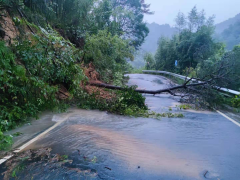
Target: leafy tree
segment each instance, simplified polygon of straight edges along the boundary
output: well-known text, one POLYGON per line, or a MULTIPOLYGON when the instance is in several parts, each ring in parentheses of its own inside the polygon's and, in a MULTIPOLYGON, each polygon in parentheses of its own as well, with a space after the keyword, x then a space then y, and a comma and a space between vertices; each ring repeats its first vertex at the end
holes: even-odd
POLYGON ((222 48, 222 43, 217 43, 213 40, 212 36, 214 32, 213 20, 213 16, 207 19, 205 15, 204 11, 198 12, 196 6, 189 12, 187 20, 184 14, 179 13, 176 19, 176 23, 179 30, 179 34, 175 36, 170 40, 164 38, 160 38, 159 45, 157 52, 155 56, 156 62, 156 67, 160 69, 168 70, 173 71, 178 71, 179 69, 182 74, 184 69, 192 67, 192 68, 196 68, 197 64, 202 61, 214 56, 217 51, 222 48), (179 64, 178 69, 174 68, 174 64, 175 60, 178 60, 179 64))
POLYGON ((0 42, 0 59, 1 57, 0 66, 0 110, 1 108, 0 117, 0 131, 5 131, 14 127, 25 120, 28 117, 37 117, 38 112, 47 109, 52 109, 58 107, 61 103, 56 95, 59 89, 59 85, 63 84, 73 94, 80 88, 79 85, 84 78, 82 70, 76 63, 77 62, 78 50, 74 48, 72 44, 61 37, 54 31, 50 30, 45 32, 41 36, 35 35, 31 37, 31 41, 28 40, 20 41, 12 47, 5 47, 4 42, 0 42))
POLYGON ((99 31, 98 34, 92 36, 88 35, 86 39, 86 44, 84 50, 85 55, 84 58, 84 62, 86 63, 93 62, 95 66, 98 71, 102 75, 102 79, 108 83, 118 78, 122 78, 124 71, 124 66, 126 66, 127 62, 126 63, 126 58, 132 59, 133 61, 133 56, 134 48, 130 46, 129 47, 129 42, 127 40, 123 40, 116 35, 113 35, 105 30, 101 31, 99 31))
MULTIPOLYGON (((84 42, 80 45, 79 42, 85 37, 86 33, 91 34, 97 34, 99 30, 103 30, 106 29, 114 35, 118 35, 123 39, 131 39, 130 43, 136 48, 140 47, 143 42, 149 31, 146 25, 143 21, 144 14, 152 14, 149 9, 150 5, 145 3, 144 0, 38 0, 25 0, 24 2, 27 7, 31 10, 39 13, 45 17, 47 23, 50 23, 53 27, 58 29, 63 30, 63 34, 65 34, 73 43, 79 45, 77 46, 83 46, 84 42)), ((32 17, 29 18, 36 24, 39 24, 39 20, 32 17)))
POLYGON ((188 23, 188 27, 190 31, 194 31, 198 24, 198 21, 200 17, 199 18, 198 12, 196 6, 189 12, 188 17, 188 21, 187 25, 188 23))
POLYGON ((151 70, 155 69, 155 65, 156 65, 154 57, 151 53, 146 53, 144 56, 144 61, 146 62, 145 67, 147 70, 151 69, 151 70))
POLYGON ((170 39, 163 37, 160 38, 158 43, 158 47, 157 51, 155 55, 156 65, 156 69, 163 70, 174 71, 175 65, 175 60, 178 60, 177 48, 178 36, 176 35, 172 37, 174 38, 172 39, 170 39))
POLYGON ((150 5, 146 4, 144 0, 113 0, 113 6, 112 4, 113 9, 113 13, 112 16, 113 20, 113 24, 117 25, 118 26, 117 30, 117 34, 125 39, 131 39, 131 45, 132 45, 137 49, 139 48, 144 41, 145 37, 148 35, 149 31, 146 25, 143 21, 144 14, 152 14, 152 13, 149 9, 150 5))
POLYGON ((212 79, 217 78, 215 77, 220 76, 220 78, 218 78, 212 81, 212 83, 213 83, 220 87, 225 87, 231 89, 239 90, 240 86, 239 77, 240 79, 240 74, 239 70, 240 66, 240 59, 239 61, 240 55, 240 48, 239 46, 235 46, 233 50, 228 52, 224 52, 224 46, 223 46, 221 51, 217 52, 215 57, 212 57, 203 61, 197 65, 196 70, 198 78, 204 78, 212 79))
POLYGON ((185 13, 179 12, 175 20, 176 23, 176 27, 180 33, 186 26, 186 22, 187 24, 186 19, 186 18, 184 14, 185 13))

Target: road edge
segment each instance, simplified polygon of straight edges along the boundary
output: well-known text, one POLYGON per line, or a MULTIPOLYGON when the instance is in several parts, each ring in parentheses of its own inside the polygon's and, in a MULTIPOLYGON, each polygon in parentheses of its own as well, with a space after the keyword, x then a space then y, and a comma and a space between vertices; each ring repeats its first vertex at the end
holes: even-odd
POLYGON ((215 111, 218 113, 233 123, 239 127, 240 127, 240 123, 239 123, 226 115, 226 114, 223 113, 218 110, 215 111))
POLYGON ((13 151, 13 155, 9 155, 4 157, 5 158, 0 159, 0 165, 2 164, 13 157, 14 155, 15 154, 20 152, 30 145, 31 144, 39 139, 45 135, 49 132, 54 129, 60 125, 69 118, 72 114, 72 113, 68 114, 67 114, 63 119, 52 126, 34 138, 30 140, 18 148, 17 148, 13 151))

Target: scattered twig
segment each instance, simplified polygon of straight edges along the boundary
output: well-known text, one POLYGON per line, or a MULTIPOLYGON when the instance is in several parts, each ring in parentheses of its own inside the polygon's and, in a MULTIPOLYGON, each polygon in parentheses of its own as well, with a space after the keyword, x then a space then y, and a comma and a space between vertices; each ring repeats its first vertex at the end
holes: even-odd
POLYGON ((208 172, 208 170, 206 170, 205 174, 204 172, 204 177, 207 178, 206 176, 208 172))
POLYGON ((112 169, 108 167, 105 167, 105 169, 107 169, 111 171, 112 169))

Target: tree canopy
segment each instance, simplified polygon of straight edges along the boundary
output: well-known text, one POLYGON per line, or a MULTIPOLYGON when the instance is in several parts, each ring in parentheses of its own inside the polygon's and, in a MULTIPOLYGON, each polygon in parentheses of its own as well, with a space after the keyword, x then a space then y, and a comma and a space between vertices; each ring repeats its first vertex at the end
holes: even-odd
MULTIPOLYGON (((36 12, 42 15, 42 17, 36 15, 33 18, 31 13, 27 14, 30 21, 43 26, 47 24, 51 24, 55 28, 60 29, 63 34, 67 37, 74 43, 80 45, 78 41, 80 41, 82 37, 85 37, 86 33, 93 34, 97 34, 99 30, 107 29, 111 34, 120 36, 123 39, 130 39, 129 43, 137 49, 140 47, 143 42, 149 31, 146 25, 143 21, 144 14, 149 14, 153 13, 149 9, 150 5, 146 4, 144 0, 23 0, 22 3, 32 11, 36 12)), ((14 2, 13 0, 6 0, 7 4, 14 2)))
POLYGON ((203 60, 207 59, 214 55, 223 45, 220 43, 216 43, 212 37, 214 30, 214 15, 206 19, 205 13, 203 10, 199 12, 195 6, 190 12, 187 17, 183 13, 179 13, 176 19, 176 26, 178 29, 179 33, 175 35, 172 39, 168 39, 163 37, 159 39, 159 46, 155 56, 156 60, 156 67, 159 69, 163 69, 172 71, 176 70, 177 71, 183 72, 184 69, 188 67, 196 68, 197 64, 203 60), (178 60, 178 69, 174 68, 175 60, 178 60))

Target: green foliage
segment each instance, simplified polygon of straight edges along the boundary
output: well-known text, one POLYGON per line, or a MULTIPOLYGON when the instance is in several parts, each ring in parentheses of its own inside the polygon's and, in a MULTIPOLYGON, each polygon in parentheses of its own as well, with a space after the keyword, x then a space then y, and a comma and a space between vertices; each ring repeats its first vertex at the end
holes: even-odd
POLYGON ((26 117, 25 115, 26 111, 33 113, 35 112, 35 106, 30 103, 25 101, 26 97, 19 95, 23 93, 27 96, 30 93, 24 92, 23 86, 29 84, 31 85, 32 80, 28 80, 26 76, 26 71, 22 66, 15 63, 15 57, 9 48, 5 47, 4 42, 1 42, 0 45, 0 57, 2 61, 0 63, 0 75, 1 73, 0 80, 1 87, 0 92, 0 98, 1 100, 0 105, 1 109, 0 116, 0 130, 5 131, 15 126, 17 121, 26 117), (31 108, 28 110, 26 109, 31 108))
POLYGON ((213 86, 223 87, 236 90, 239 90, 240 86, 239 78, 240 78, 240 46, 235 46, 232 51, 225 52, 225 47, 223 43, 218 43, 213 39, 214 27, 214 17, 206 18, 204 11, 198 11, 195 6, 188 15, 188 17, 181 13, 179 13, 176 19, 176 27, 180 30, 178 34, 169 39, 162 37, 159 41, 159 45, 155 55, 156 65, 156 69, 161 70, 175 72, 191 77, 211 82, 211 85, 206 86, 197 92, 210 104, 218 104, 218 102, 225 102, 219 93, 212 89, 213 86), (178 64, 175 68, 175 60, 178 60, 178 64))
POLYGON ((131 70, 130 73, 133 74, 142 74, 143 72, 142 71, 146 69, 144 68, 137 69, 135 68, 131 70))
POLYGON ((180 13, 176 19, 177 26, 179 30, 179 34, 175 35, 172 39, 162 38, 159 41, 159 46, 157 52, 155 56, 157 69, 160 69, 169 71, 173 71, 182 73, 185 68, 196 68, 197 64, 213 56, 224 46, 220 43, 215 43, 212 37, 214 31, 214 27, 213 25, 214 21, 214 17, 211 17, 206 20, 204 11, 198 12, 195 6, 189 14, 187 20, 184 15, 185 14, 180 13), (178 60, 178 65, 177 69, 175 66, 175 60, 178 60))
POLYGON ((144 41, 145 37, 148 35, 149 31, 147 27, 146 28, 146 23, 143 22, 144 14, 152 14, 149 9, 150 5, 146 4, 144 0, 127 0, 123 1, 113 0, 109 2, 111 2, 112 12, 110 19, 112 19, 111 23, 108 25, 110 25, 111 33, 116 34, 120 36, 124 35, 126 38, 127 36, 130 41, 131 45, 138 49, 144 41))
POLYGON ((145 103, 145 97, 144 97, 139 93, 135 91, 135 87, 126 87, 124 90, 120 91, 114 92, 115 96, 116 97, 110 100, 96 98, 96 94, 90 95, 86 93, 83 91, 79 92, 77 97, 76 95, 75 99, 77 100, 78 104, 79 107, 85 109, 98 109, 118 114, 123 115, 138 117, 152 118, 159 119, 162 117, 175 118, 182 118, 184 114, 178 113, 169 113, 171 112, 163 113, 149 112, 147 107, 145 103))
POLYGON ((182 105, 177 105, 175 106, 181 110, 184 109, 184 110, 191 109, 193 108, 189 105, 187 104, 180 104, 182 105))
POLYGON ((127 65, 126 58, 134 59, 132 54, 134 50, 133 47, 129 46, 128 41, 124 40, 123 40, 116 35, 112 35, 105 30, 102 31, 98 31, 100 32, 96 35, 91 35, 93 36, 88 35, 86 39, 86 44, 84 50, 85 55, 84 58, 85 63, 93 62, 98 72, 100 73, 103 80, 108 83, 113 81, 114 80, 116 81, 122 79, 124 71, 126 70, 127 65))
POLYGON ((24 133, 18 132, 14 133, 13 136, 17 137, 15 136, 20 136, 24 133))
MULTIPOLYGON (((66 107, 57 99, 56 94, 59 84, 63 84, 73 93, 79 90, 80 81, 83 80, 84 76, 80 67, 76 63, 76 59, 80 52, 72 46, 71 43, 66 41, 52 30, 49 31, 43 31, 45 35, 41 36, 35 35, 31 37, 31 40, 20 41, 10 49, 4 45, 4 42, 0 42, 0 110, 1 108, 0 117, 0 132, 6 131, 13 128, 22 123, 29 117, 36 117, 39 112, 46 109, 56 109, 56 107, 66 107)), ((9 137, 1 135, 1 139, 2 143, 10 143, 9 137)))
POLYGON ((11 9, 21 7, 25 6, 24 5, 23 0, 0 0, 0 9, 3 9, 1 8, 6 9, 11 9))
POLYGON ((155 59, 154 58, 152 54, 150 53, 146 53, 144 56, 144 61, 146 62, 145 67, 147 70, 154 70, 156 65, 155 59))
POLYGON ((183 74, 189 77, 197 77, 197 74, 196 69, 195 69, 191 67, 189 68, 187 67, 184 71, 183 69, 183 74))
POLYGON ((231 101, 233 107, 238 108, 240 108, 240 96, 235 96, 231 101))
POLYGON ((159 39, 157 52, 156 53, 155 55, 156 67, 157 70, 174 71, 175 65, 174 67, 175 62, 178 58, 177 52, 176 52, 178 39, 178 36, 173 36, 173 39, 169 40, 168 38, 162 37, 159 39))
POLYGON ((12 136, 6 135, 5 136, 1 130, 0 132, 0 150, 6 150, 11 146, 13 142, 12 141, 12 136))
POLYGON ((16 26, 18 26, 22 23, 21 19, 20 19, 17 17, 13 17, 13 21, 16 26))
POLYGON ((212 74, 219 75, 217 74, 222 74, 225 76, 224 77, 212 80, 217 85, 221 87, 225 87, 231 89, 237 90, 238 91, 240 87, 240 81, 239 83, 240 73, 239 69, 240 67, 240 48, 239 46, 235 46, 233 50, 228 52, 222 53, 222 50, 215 54, 215 56, 206 60, 205 60, 198 64, 195 70, 197 74, 198 77, 205 80, 210 79, 212 74))
POLYGON ((50 29, 49 31, 42 29, 45 36, 42 37, 37 35, 32 36, 32 41, 23 41, 22 43, 18 43, 15 47, 16 56, 21 59, 24 64, 27 71, 30 75, 39 78, 42 82, 47 82, 54 85, 59 84, 67 84, 69 89, 73 91, 79 88, 80 81, 84 78, 82 71, 79 65, 76 64, 77 57, 81 55, 80 51, 74 48, 72 44, 64 39, 60 36, 54 31, 50 29))
POLYGON ((173 118, 182 118, 185 116, 181 113, 173 113, 169 112, 163 113, 150 112, 146 114, 146 117, 152 118, 159 119, 162 117, 173 118))
POLYGON ((62 160, 67 160, 68 159, 68 155, 63 155, 59 158, 62 160))
MULTIPOLYGON (((148 29, 143 21, 144 14, 148 14, 150 13, 148 4, 141 0, 128 0, 124 1, 110 0, 57 0, 48 1, 41 0, 37 1, 24 1, 26 7, 27 7, 33 12, 38 12, 38 15, 34 17, 28 12, 30 21, 42 26, 42 27, 46 27, 46 24, 50 24, 54 27, 60 30, 74 43, 81 48, 84 45, 79 42, 81 38, 85 37, 86 33, 93 34, 97 34, 99 30, 107 29, 111 34, 116 35, 129 39, 132 45, 136 48, 140 47, 148 33, 148 29), (49 22, 44 22, 44 19, 49 22)), ((24 10, 27 12, 29 10, 24 10)))
POLYGON ((138 93, 135 91, 136 87, 126 87, 124 90, 120 91, 117 92, 117 97, 118 97, 114 102, 113 107, 112 105, 111 111, 115 112, 119 112, 120 114, 131 115, 137 116, 139 112, 140 114, 142 113, 149 108, 145 105, 145 97, 144 97, 139 93, 138 93))
MULTIPOLYGON (((110 0, 27 0, 0 0, 0 9, 6 9, 12 17, 12 19, 20 33, 20 37, 17 37, 17 42, 9 47, 4 46, 4 42, 0 42, 0 113, 0 133, 7 131, 19 125, 24 122, 30 117, 37 117, 38 113, 46 109, 55 110, 62 110, 66 109, 68 105, 58 99, 56 95, 59 90, 60 86, 65 86, 70 93, 70 99, 74 96, 78 99, 82 100, 79 106, 86 108, 97 108, 101 110, 108 110, 120 114, 139 116, 145 114, 147 109, 144 103, 144 98, 131 88, 127 89, 116 94, 116 98, 111 101, 107 100, 97 99, 95 95, 88 95, 81 91, 79 84, 86 79, 79 64, 83 61, 86 63, 93 62, 97 70, 105 82, 117 85, 122 85, 123 74, 129 67, 126 60, 133 60, 133 52, 140 47, 148 33, 148 29, 143 21, 144 14, 152 14, 149 10, 149 5, 142 0, 128 0, 124 1, 110 0), (26 28, 34 30, 33 34, 26 33, 26 28), (56 29, 61 35, 60 35, 50 27, 56 29), (76 44, 77 49, 72 43, 76 44)), ((11 144, 11 137, 0 134, 0 139, 4 147, 8 144, 11 144)))
POLYGON ((76 94, 75 99, 77 100, 79 108, 90 109, 97 109, 119 114, 123 115, 136 116, 144 116, 147 112, 147 107, 145 104, 145 98, 140 94, 136 92, 135 91, 135 87, 126 88, 122 91, 120 91, 114 92, 115 98, 108 100, 100 98, 96 98, 97 94, 94 94, 90 95, 83 91, 80 91, 76 94))

